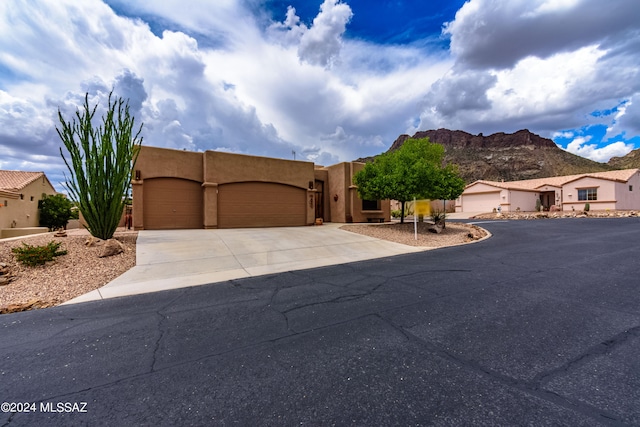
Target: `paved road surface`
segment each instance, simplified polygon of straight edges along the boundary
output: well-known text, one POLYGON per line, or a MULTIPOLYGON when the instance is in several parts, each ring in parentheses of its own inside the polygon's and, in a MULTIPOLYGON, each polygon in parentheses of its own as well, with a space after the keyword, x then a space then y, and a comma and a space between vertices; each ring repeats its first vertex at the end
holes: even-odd
POLYGON ((0 413, 0 426, 43 425, 490 425, 640 425, 640 219, 570 219, 484 223, 495 237, 477 244, 330 267, 242 279, 210 285, 0 316, 0 401, 15 402, 14 411, 29 403, 30 413, 0 413))

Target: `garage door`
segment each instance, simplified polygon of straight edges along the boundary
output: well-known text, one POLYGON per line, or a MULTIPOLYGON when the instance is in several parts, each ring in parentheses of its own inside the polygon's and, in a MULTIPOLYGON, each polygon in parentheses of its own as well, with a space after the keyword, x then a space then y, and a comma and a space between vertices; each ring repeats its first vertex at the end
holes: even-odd
POLYGON ((218 189, 218 228, 224 228, 294 226, 306 225, 306 190, 299 188, 273 183, 248 182, 246 183, 235 183, 220 185, 218 189))
POLYGON ((498 207, 500 203, 500 191, 496 192, 477 194, 462 194, 462 210, 467 213, 476 212, 492 212, 493 209, 498 207))
POLYGON ((203 228, 203 195, 201 183, 188 180, 172 178, 156 178, 144 180, 143 193, 143 220, 145 229, 196 229, 203 228))

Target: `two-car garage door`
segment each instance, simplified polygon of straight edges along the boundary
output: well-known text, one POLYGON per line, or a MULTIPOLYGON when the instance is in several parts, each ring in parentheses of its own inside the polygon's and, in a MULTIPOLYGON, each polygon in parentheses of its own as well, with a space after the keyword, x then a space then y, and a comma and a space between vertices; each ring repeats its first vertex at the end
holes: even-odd
POLYGON ((495 192, 491 192, 476 194, 464 194, 462 197, 462 212, 491 212, 492 210, 500 205, 500 191, 495 192))
POLYGON ((306 190, 299 188, 275 183, 261 182, 243 182, 220 185, 218 189, 218 228, 297 226, 306 225, 306 190))
MULTIPOLYGON (((218 190, 218 228, 264 227, 285 226, 301 226, 306 224, 306 190, 299 188, 275 183, 261 182, 244 182, 219 185, 218 190)), ((143 200, 143 220, 145 229, 198 229, 204 227, 203 212, 203 191, 201 183, 184 179, 170 178, 153 178, 144 181, 143 200)))

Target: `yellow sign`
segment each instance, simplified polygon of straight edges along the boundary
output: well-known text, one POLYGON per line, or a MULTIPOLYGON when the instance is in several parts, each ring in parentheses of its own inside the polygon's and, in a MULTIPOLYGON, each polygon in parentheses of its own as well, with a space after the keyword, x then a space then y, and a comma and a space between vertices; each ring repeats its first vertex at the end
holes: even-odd
POLYGON ((417 215, 429 215, 430 213, 430 200, 417 200, 415 201, 414 214, 417 215))

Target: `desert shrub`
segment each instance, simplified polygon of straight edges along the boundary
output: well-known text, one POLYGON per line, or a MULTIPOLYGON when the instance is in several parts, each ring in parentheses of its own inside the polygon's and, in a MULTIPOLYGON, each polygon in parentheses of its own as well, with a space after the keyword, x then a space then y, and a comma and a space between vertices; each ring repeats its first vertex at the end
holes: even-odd
POLYGON ((52 261, 55 257, 67 254, 67 250, 60 250, 61 242, 50 241, 47 245, 41 246, 34 246, 23 243, 22 247, 13 248, 12 251, 15 255, 17 260, 23 264, 30 266, 44 265, 48 261, 52 261))
POLYGON ((541 212, 542 210, 542 204, 539 198, 538 200, 537 198, 536 203, 536 208, 535 206, 536 211, 541 212))
POLYGON ((400 218, 402 214, 400 209, 396 209, 398 210, 391 210, 391 216, 394 218, 400 218))
POLYGON ((42 198, 38 203, 38 207, 40 211, 40 226, 46 226, 51 231, 66 226, 72 215, 72 203, 62 194, 51 195, 43 194, 42 198))
POLYGON ((436 224, 444 222, 446 218, 446 214, 445 211, 435 210, 433 210, 431 214, 431 218, 434 223, 436 224))
POLYGON ((584 211, 587 212, 590 210, 590 204, 588 203, 586 203, 584 207, 584 211))

